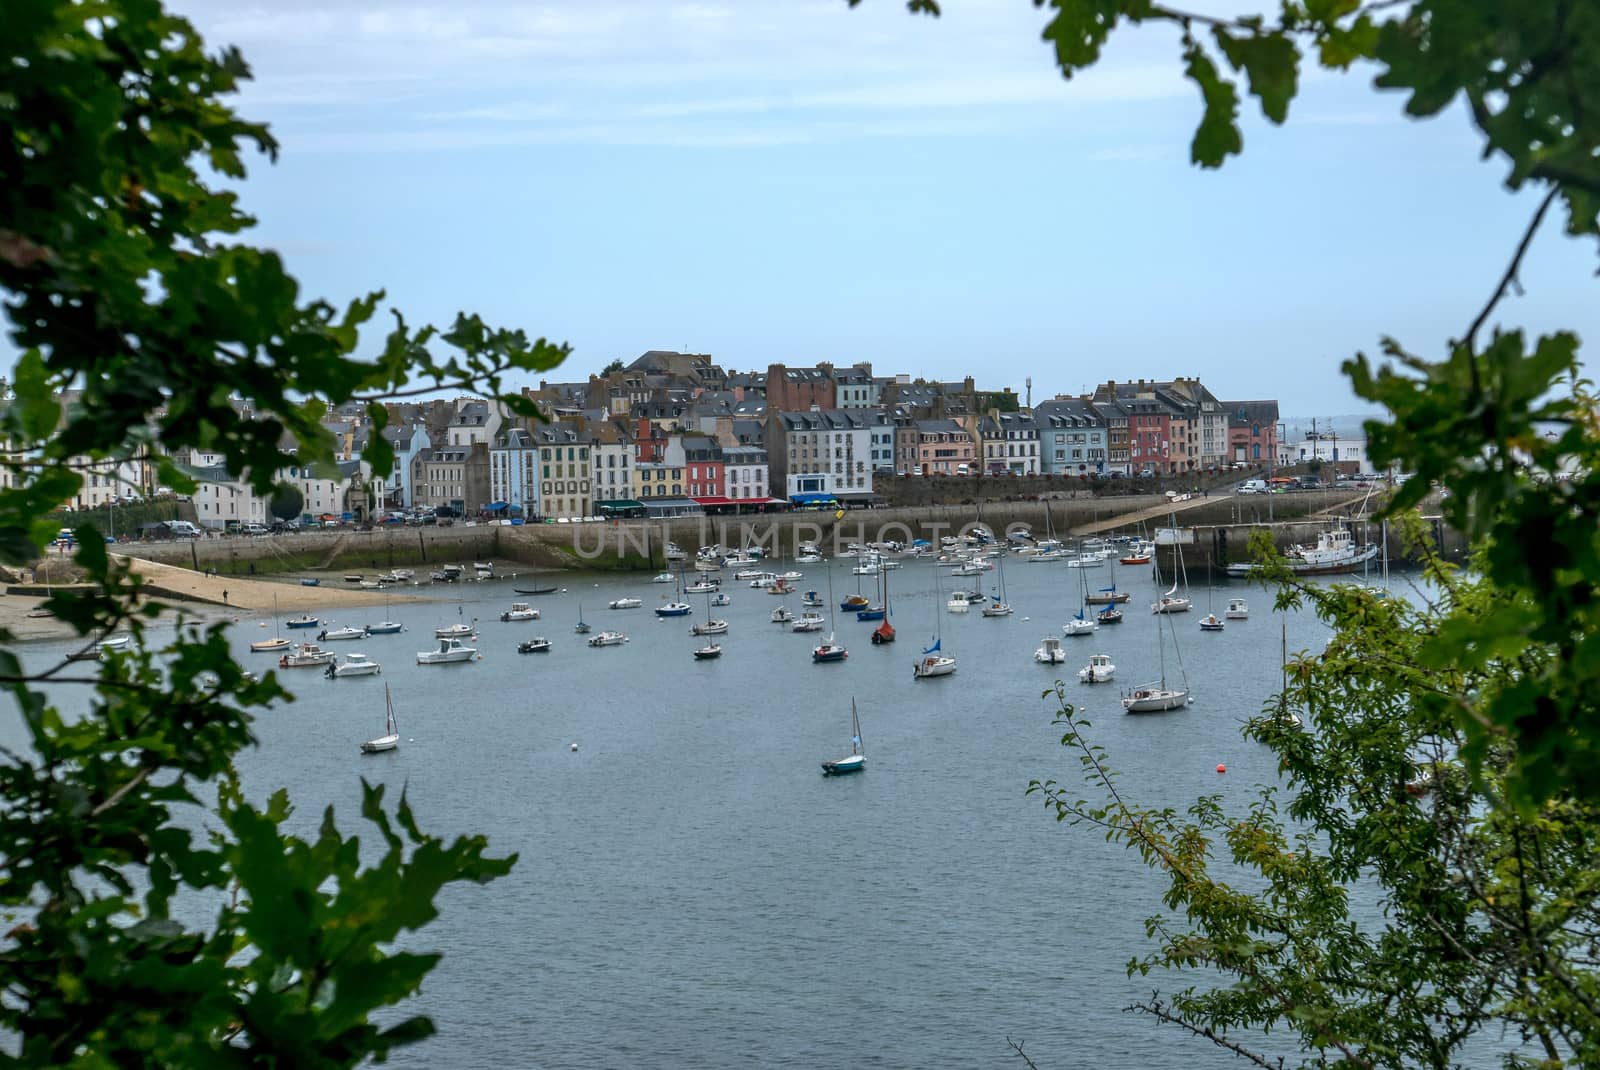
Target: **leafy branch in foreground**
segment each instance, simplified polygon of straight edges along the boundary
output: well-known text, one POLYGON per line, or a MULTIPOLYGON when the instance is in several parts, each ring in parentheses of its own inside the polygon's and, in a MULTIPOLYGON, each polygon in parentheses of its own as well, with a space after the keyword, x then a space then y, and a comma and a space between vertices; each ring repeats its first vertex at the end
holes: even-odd
MULTIPOLYGON (((0 905, 11 925, 0 943, 0 1028, 17 1039, 16 1065, 114 1066, 148 1064, 354 1066, 431 1034, 431 1022, 413 1016, 381 1029, 371 1016, 412 996, 438 956, 392 949, 398 938, 426 926, 445 884, 498 878, 515 860, 491 858, 481 836, 446 842, 421 831, 403 797, 391 816, 379 788, 366 787, 362 813, 382 837, 385 851, 363 867, 359 842, 338 832, 330 812, 309 841, 282 832, 290 804, 280 792, 259 810, 241 795, 232 759, 252 742, 252 710, 291 698, 270 675, 257 682, 232 661, 223 631, 184 628, 165 650, 152 650, 145 623, 164 609, 84 525, 75 559, 91 586, 54 595, 46 605, 84 638, 126 628, 136 640, 128 652, 107 658, 94 678, 22 661, 13 636, 0 630, 0 683, 14 700, 27 748, 0 754, 0 905), (73 701, 57 709, 40 686, 66 682, 73 701)), ((152 0, 13 0, 6 5, 0 57, 0 283, 10 338, 22 353, 13 372, 14 400, 0 412, 0 565, 31 564, 53 534, 47 516, 81 488, 85 463, 147 455, 159 466, 159 480, 181 490, 192 484, 168 458, 191 447, 216 454, 265 494, 282 468, 331 464, 334 441, 319 421, 329 404, 360 403, 381 432, 388 398, 423 389, 483 389, 523 416, 532 403, 508 390, 507 376, 554 367, 569 348, 462 315, 446 330, 409 327, 399 313, 369 360, 356 355, 383 293, 376 290, 342 307, 304 298, 278 255, 237 240, 252 224, 233 193, 207 185, 210 173, 242 180, 249 149, 274 157, 278 147, 265 127, 238 117, 226 102, 250 73, 235 49, 208 54, 193 27, 152 0)), ((393 464, 389 440, 375 432, 362 458, 381 473, 393 464)))
POLYGON ((1049 779, 1028 787, 1059 821, 1093 827, 1132 850, 1165 881, 1164 913, 1146 921, 1156 949, 1130 962, 1130 973, 1221 974, 1225 984, 1195 983, 1135 1004, 1135 1009, 1181 1026, 1263 1066, 1297 1056, 1303 1065, 1394 1067, 1456 1065, 1463 1052, 1497 1048, 1508 1065, 1536 1065, 1543 1059, 1586 1066, 1600 1057, 1600 880, 1591 862, 1600 846, 1600 810, 1579 801, 1549 801, 1527 813, 1510 804, 1506 776, 1518 757, 1506 744, 1489 749, 1473 775, 1459 756, 1469 737, 1459 728, 1460 696, 1513 692, 1545 653, 1464 665, 1437 664, 1425 652, 1444 626, 1528 608, 1486 580, 1434 561, 1430 579, 1437 601, 1420 607, 1352 585, 1285 587, 1284 601, 1308 606, 1337 631, 1324 653, 1298 656, 1288 667, 1288 684, 1243 731, 1278 754, 1284 787, 1262 789, 1244 814, 1226 814, 1219 797, 1201 798, 1183 814, 1128 802, 1087 721, 1056 690, 1063 744, 1078 754, 1088 796, 1049 779), (1262 1046, 1279 1033, 1294 1039, 1294 1052, 1268 1053, 1262 1046))

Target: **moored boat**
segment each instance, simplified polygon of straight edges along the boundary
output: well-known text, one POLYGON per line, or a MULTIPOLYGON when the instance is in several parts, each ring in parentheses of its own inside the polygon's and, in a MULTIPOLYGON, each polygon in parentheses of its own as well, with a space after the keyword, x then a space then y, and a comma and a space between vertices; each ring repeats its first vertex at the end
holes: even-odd
POLYGON ((851 752, 847 756, 821 763, 824 775, 845 775, 864 771, 865 761, 862 739, 855 699, 852 697, 852 727, 851 752))
POLYGON ((360 653, 353 653, 345 656, 342 661, 327 664, 324 675, 329 678, 342 678, 377 674, 381 672, 381 664, 360 653))
POLYGON ((519 654, 548 653, 551 647, 551 641, 544 637, 532 637, 518 643, 516 649, 519 654))
POLYGON ((603 631, 593 635, 586 642, 591 647, 597 647, 617 646, 628 642, 628 638, 624 633, 613 631, 603 631))
POLYGON ((1090 659, 1089 663, 1078 671, 1078 680, 1083 683, 1094 684, 1108 682, 1114 678, 1116 668, 1108 654, 1093 654, 1090 659))
POLYGON ((513 602, 509 610, 502 613, 500 618, 502 622, 518 622, 538 620, 541 612, 524 602, 513 602))
POLYGON ((325 665, 333 661, 335 656, 332 651, 325 650, 310 642, 303 642, 279 658, 279 668, 307 668, 325 665))
POLYGON ((1053 636, 1046 636, 1041 641, 1040 646, 1034 651, 1034 660, 1042 664, 1053 665, 1065 663, 1066 657, 1060 638, 1053 636))
POLYGON ((416 658, 419 665, 471 662, 478 654, 477 649, 464 645, 460 638, 452 637, 441 638, 438 650, 417 652, 416 658))

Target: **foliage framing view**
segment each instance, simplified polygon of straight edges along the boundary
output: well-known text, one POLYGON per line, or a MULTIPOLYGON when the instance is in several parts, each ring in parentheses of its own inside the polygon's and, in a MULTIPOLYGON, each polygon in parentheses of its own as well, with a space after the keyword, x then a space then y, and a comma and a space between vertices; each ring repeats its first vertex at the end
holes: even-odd
MULTIPOLYGON (((500 393, 506 374, 555 367, 568 349, 462 315, 447 331, 409 328, 399 314, 366 361, 352 356, 383 295, 376 291, 342 309, 302 297, 276 254, 235 240, 251 223, 232 194, 208 186, 206 174, 244 178, 246 151, 277 152, 266 127, 239 119, 224 101, 250 73, 236 50, 207 53, 194 29, 153 0, 9 0, 0 19, 0 272, 10 336, 22 352, 3 419, 9 487, 0 491, 0 564, 33 562, 53 533, 44 517, 82 485, 71 459, 150 457, 170 487, 193 489, 167 456, 189 446, 214 452, 266 494, 278 469, 331 464, 334 442, 317 422, 327 403, 362 402, 377 431, 385 425, 384 400, 443 388, 500 393), (77 400, 64 412, 56 396, 70 387, 77 400)), ((0 753, 0 890, 9 930, 0 944, 0 1027, 16 1039, 20 1065, 354 1065, 431 1034, 428 1019, 395 1017, 382 1029, 369 1016, 412 995, 438 956, 391 950, 397 938, 428 923, 443 885, 503 876, 515 859, 491 857, 481 836, 445 842, 420 830, 404 798, 386 808, 381 788, 366 788, 362 812, 382 841, 363 867, 358 844, 326 814, 314 840, 284 833, 290 803, 280 792, 261 809, 244 800, 232 771, 232 756, 252 742, 250 710, 289 698, 270 676, 251 683, 232 660, 220 628, 108 660, 99 674, 74 675, 66 663, 26 672, 3 634, 0 680, 16 701, 29 746, 0 753), (211 916, 203 927, 185 926, 172 913, 179 899, 211 916), (40 690, 82 694, 64 714, 40 690), (207 806, 210 838, 190 833, 207 806)), ((76 555, 96 593, 56 594, 47 605, 90 643, 117 628, 141 638, 159 608, 86 528, 76 555)), ((391 467, 390 443, 374 432, 365 456, 377 472, 391 467)), ((501 398, 514 412, 530 414, 530 403, 514 394, 501 398)))
MULTIPOLYGON (((1133 1006, 1262 1066, 1282 1066, 1290 1056, 1266 1053, 1272 1033, 1288 1034, 1306 1066, 1451 1067, 1466 1059, 1548 1067, 1600 1063, 1600 613, 1600 427, 1571 332, 1527 342, 1519 330, 1484 334, 1551 205, 1560 201, 1571 236, 1600 235, 1600 5, 1586 0, 1285 0, 1275 16, 1211 17, 1144 0, 1034 0, 1054 13, 1043 32, 1066 79, 1094 64, 1119 23, 1176 26, 1186 75, 1198 86, 1204 109, 1190 148, 1193 163, 1214 168, 1242 150, 1237 75, 1272 123, 1285 122, 1306 60, 1337 70, 1373 63, 1378 88, 1406 91, 1406 114, 1430 118, 1461 100, 1483 138, 1483 156, 1508 163, 1508 188, 1535 186, 1542 194, 1504 272, 1441 359, 1427 360, 1384 338, 1381 368, 1360 354, 1344 365, 1358 395, 1388 407, 1391 421, 1367 425, 1372 461, 1416 473, 1392 495, 1381 515, 1424 545, 1412 510, 1435 484, 1449 488, 1442 510, 1475 546, 1469 573, 1431 559, 1427 575, 1438 596, 1421 609, 1353 587, 1306 587, 1279 571, 1279 608, 1308 603, 1337 633, 1326 652, 1294 661, 1285 689, 1245 731, 1276 751, 1289 796, 1283 819, 1277 790, 1266 789, 1246 816, 1225 815, 1218 798, 1201 799, 1184 815, 1127 800, 1086 722, 1057 688, 1063 744, 1077 753, 1094 799, 1080 798, 1052 780, 1030 785, 1059 820, 1096 826, 1167 879, 1166 910, 1146 923, 1157 950, 1133 960, 1129 972, 1196 971, 1206 980, 1133 1006)), ((908 0, 910 11, 938 15, 936 0, 908 0)))

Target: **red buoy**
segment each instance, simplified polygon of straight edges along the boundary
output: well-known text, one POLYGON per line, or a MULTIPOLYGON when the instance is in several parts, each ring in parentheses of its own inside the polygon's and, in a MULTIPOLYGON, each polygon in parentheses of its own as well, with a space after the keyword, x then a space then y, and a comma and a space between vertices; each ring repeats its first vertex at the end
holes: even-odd
POLYGON ((1216 773, 1223 774, 1227 772, 1225 764, 1219 763, 1216 767, 1216 773))

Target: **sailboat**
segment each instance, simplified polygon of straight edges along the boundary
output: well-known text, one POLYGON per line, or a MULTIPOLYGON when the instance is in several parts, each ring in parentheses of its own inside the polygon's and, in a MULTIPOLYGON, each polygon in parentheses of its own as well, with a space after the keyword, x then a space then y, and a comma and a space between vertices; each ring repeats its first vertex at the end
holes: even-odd
POLYGON ((1131 600, 1131 593, 1118 591, 1115 576, 1115 564, 1111 570, 1112 579, 1111 584, 1087 595, 1085 600, 1088 605, 1112 605, 1126 603, 1131 600))
POLYGON ((1173 638, 1174 646, 1183 680, 1182 687, 1170 686, 1166 675, 1165 654, 1165 645, 1158 622, 1158 648, 1160 660, 1160 677, 1158 682, 1141 685, 1123 694, 1122 705, 1127 713, 1159 712, 1182 708, 1192 701, 1185 671, 1182 667, 1181 654, 1178 650, 1176 629, 1169 614, 1163 614, 1173 638))
POLYGON ((531 586, 526 588, 513 586, 514 593, 529 595, 541 595, 553 593, 558 589, 556 585, 539 586, 538 581, 538 568, 535 564, 532 574, 531 586))
POLYGON ((890 613, 890 602, 888 592, 888 585, 887 570, 880 576, 881 586, 881 596, 883 601, 884 615, 880 624, 871 634, 871 642, 875 645, 881 645, 894 642, 896 637, 895 630, 888 620, 890 613))
POLYGON ((274 627, 275 633, 274 638, 253 642, 248 647, 253 652, 281 652, 286 650, 292 645, 290 640, 282 637, 278 629, 278 622, 277 599, 274 595, 274 627))
POLYGON ((935 573, 935 599, 934 604, 937 633, 930 647, 924 649, 922 656, 913 666, 913 679, 951 675, 956 669, 956 658, 942 653, 942 617, 938 612, 938 602, 939 594, 937 569, 935 573))
POLYGON ((981 612, 982 616, 988 618, 997 618, 1011 615, 1014 611, 1007 601, 1004 568, 1004 554, 998 558, 998 595, 997 599, 984 606, 981 612))
POLYGON ((465 623, 461 618, 464 616, 463 607, 458 603, 458 624, 448 625, 435 629, 435 637, 441 639, 455 638, 459 639, 473 636, 475 631, 474 627, 465 623))
POLYGON ((581 602, 578 607, 579 608, 578 619, 574 629, 576 634, 588 634, 591 630, 591 626, 583 620, 581 602))
POLYGON ((1200 630, 1208 632, 1220 632, 1224 630, 1223 620, 1214 613, 1214 592, 1209 561, 1208 562, 1207 576, 1208 580, 1208 614, 1199 621, 1200 630))
POLYGON ((821 763, 824 775, 842 775, 864 771, 865 760, 858 714, 855 699, 852 697, 852 746, 850 754, 841 758, 821 763))
POLYGON ((404 625, 389 618, 392 616, 390 598, 386 593, 385 610, 385 620, 375 624, 367 625, 366 630, 369 635, 388 634, 397 634, 404 630, 404 625))
POLYGON ((377 753, 396 749, 399 742, 398 729, 389 688, 386 683, 385 688, 386 710, 386 731, 384 735, 360 744, 360 751, 364 753, 377 753))
POLYGON ((1088 615, 1088 592, 1086 574, 1081 569, 1076 573, 1080 576, 1081 602, 1079 611, 1062 625, 1063 634, 1068 637, 1082 636, 1094 633, 1098 627, 1098 618, 1088 615))
MULTIPOLYGON (((813 663, 824 663, 843 662, 848 656, 848 651, 844 646, 836 643, 831 620, 829 637, 813 650, 813 663)), ((830 564, 828 576, 829 594, 830 604, 833 599, 832 585, 831 581, 832 571, 830 564)), ((798 629, 798 621, 796 627, 798 629)))
MULTIPOLYGON (((1174 550, 1173 577, 1173 585, 1150 607, 1155 614, 1168 614, 1188 612, 1192 604, 1189 598, 1176 595, 1179 584, 1179 573, 1181 566, 1181 549, 1174 530, 1173 546, 1174 550)), ((1159 586, 1159 561, 1154 563, 1156 574, 1156 581, 1159 586)))
MULTIPOLYGON (((707 618, 704 623, 691 626, 691 634, 708 636, 724 634, 728 631, 728 622, 724 620, 716 620, 711 618, 710 594, 707 594, 707 618)), ((720 657, 722 649, 719 644, 708 638, 704 646, 695 649, 692 654, 695 660, 712 660, 720 657)))

